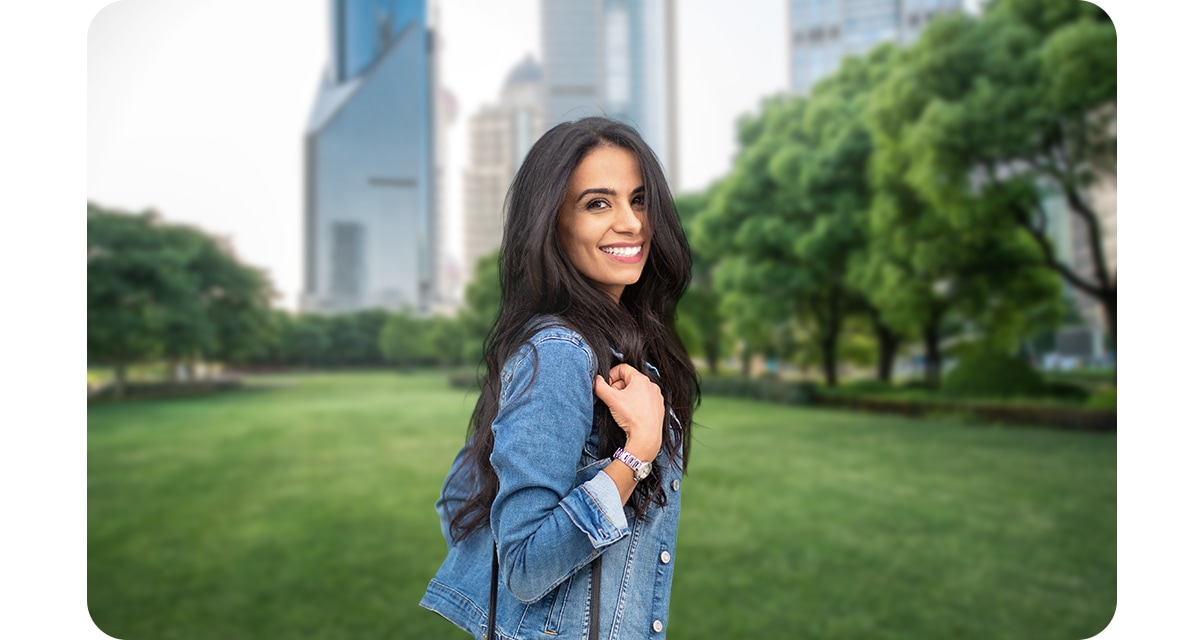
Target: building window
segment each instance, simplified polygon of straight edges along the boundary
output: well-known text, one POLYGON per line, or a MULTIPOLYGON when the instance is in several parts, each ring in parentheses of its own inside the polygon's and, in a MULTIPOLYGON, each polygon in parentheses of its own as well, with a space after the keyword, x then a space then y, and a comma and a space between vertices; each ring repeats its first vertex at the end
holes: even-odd
POLYGON ((333 222, 331 230, 331 292, 337 295, 358 296, 362 292, 363 268, 363 233, 361 224, 349 222, 333 222))
POLYGON ((612 4, 606 10, 605 49, 606 71, 606 88, 605 93, 608 110, 612 113, 622 113, 627 111, 630 98, 630 84, 629 67, 630 43, 627 12, 624 7, 612 4))

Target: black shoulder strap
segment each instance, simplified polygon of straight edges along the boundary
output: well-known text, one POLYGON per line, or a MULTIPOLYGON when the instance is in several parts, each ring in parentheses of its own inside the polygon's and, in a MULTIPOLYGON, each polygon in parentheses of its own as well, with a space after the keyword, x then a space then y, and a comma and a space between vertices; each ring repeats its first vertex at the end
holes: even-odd
POLYGON ((489 608, 487 624, 487 633, 486 638, 489 640, 494 640, 496 623, 496 615, 499 563, 496 542, 493 546, 489 608))
POLYGON ((601 554, 591 564, 590 620, 589 640, 598 640, 598 634, 600 625, 599 618, 599 603, 601 599, 601 554))
MULTIPOLYGON (((590 621, 589 640, 598 640, 599 621, 601 568, 601 554, 591 564, 590 621)), ((490 596, 486 639, 495 640, 497 596, 499 564, 496 543, 493 545, 490 596)))

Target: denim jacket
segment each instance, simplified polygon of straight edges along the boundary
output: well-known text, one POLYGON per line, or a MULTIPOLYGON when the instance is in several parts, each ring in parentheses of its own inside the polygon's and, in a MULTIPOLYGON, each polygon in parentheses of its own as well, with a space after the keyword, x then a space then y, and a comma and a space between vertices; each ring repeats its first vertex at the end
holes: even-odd
POLYGON ((665 638, 680 500, 681 470, 670 463, 664 448, 658 455, 667 506, 649 505, 644 519, 636 519, 631 508, 623 505, 613 480, 601 470, 612 460, 598 458, 595 412, 608 410, 593 394, 596 357, 581 335, 556 325, 543 327, 506 362, 501 373, 498 414, 492 425, 495 441, 490 460, 499 478, 499 492, 492 506, 490 526, 453 543, 448 522, 472 490, 472 481, 455 471, 466 452, 459 451, 436 504, 449 553, 419 604, 438 613, 477 638, 484 638, 488 610, 493 543, 496 538, 499 557, 497 637, 510 640, 537 638, 588 638, 591 561, 602 555, 599 639, 665 638))

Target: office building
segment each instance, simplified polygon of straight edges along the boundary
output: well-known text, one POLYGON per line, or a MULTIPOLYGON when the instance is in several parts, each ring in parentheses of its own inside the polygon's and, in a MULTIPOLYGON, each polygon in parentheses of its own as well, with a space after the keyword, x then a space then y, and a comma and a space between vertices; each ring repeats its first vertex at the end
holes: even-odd
POLYGON ((342 312, 371 308, 409 308, 427 314, 437 300, 439 259, 437 133, 439 129, 433 41, 424 0, 330 0, 330 59, 318 91, 305 137, 305 208, 304 287, 300 308, 305 311, 342 312))
POLYGON ((541 34, 544 65, 546 127, 592 115, 606 115, 633 125, 661 160, 671 187, 678 183, 676 173, 675 0, 541 0, 541 34))
POLYGON ((929 21, 938 15, 960 11, 964 0, 789 0, 789 22, 790 88, 796 94, 807 96, 815 83, 836 71, 845 56, 862 55, 885 41, 907 46, 915 41, 929 21))
POLYGON ((470 279, 478 261, 498 248, 501 240, 504 200, 511 181, 533 143, 544 131, 542 70, 533 57, 528 56, 510 72, 506 80, 498 103, 484 106, 469 119, 469 162, 464 173, 464 266, 470 279))

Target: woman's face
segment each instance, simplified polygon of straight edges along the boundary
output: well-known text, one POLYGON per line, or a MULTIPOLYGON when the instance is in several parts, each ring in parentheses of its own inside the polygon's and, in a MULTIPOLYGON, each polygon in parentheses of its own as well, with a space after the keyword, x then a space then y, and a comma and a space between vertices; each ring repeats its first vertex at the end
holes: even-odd
POLYGON ((572 172, 564 199, 559 210, 557 226, 559 240, 571 263, 587 280, 618 302, 625 286, 634 283, 639 279, 646 261, 651 231, 646 222, 644 186, 640 167, 634 154, 625 148, 605 145, 591 150, 572 172))

